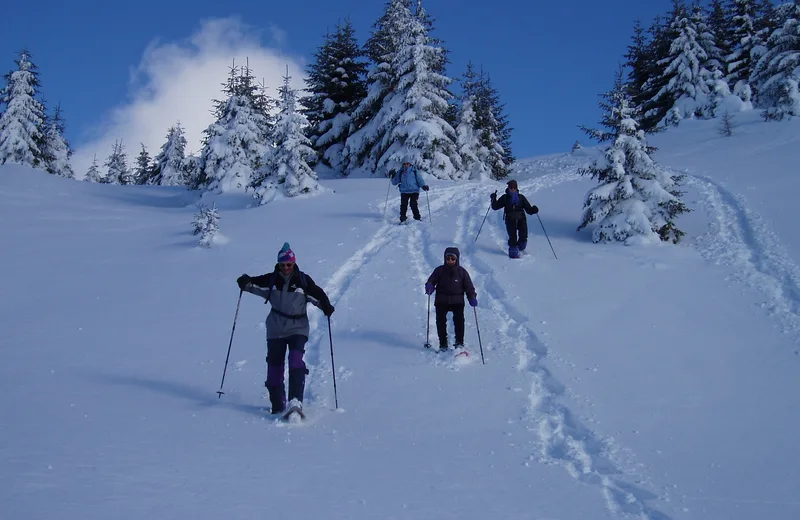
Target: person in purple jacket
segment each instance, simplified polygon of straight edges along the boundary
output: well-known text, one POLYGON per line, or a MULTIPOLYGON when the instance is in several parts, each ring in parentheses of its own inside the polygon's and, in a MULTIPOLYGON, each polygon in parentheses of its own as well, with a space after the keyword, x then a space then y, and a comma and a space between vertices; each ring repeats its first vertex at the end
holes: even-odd
POLYGON ((465 306, 464 297, 467 297, 469 304, 473 307, 477 307, 477 297, 474 285, 467 270, 460 265, 460 251, 454 247, 447 247, 444 253, 444 264, 435 268, 425 284, 425 291, 428 296, 436 292, 434 305, 435 305, 436 324, 439 341, 439 350, 448 350, 448 341, 446 325, 448 312, 452 312, 455 332, 455 349, 464 348, 465 319, 464 314, 465 306))

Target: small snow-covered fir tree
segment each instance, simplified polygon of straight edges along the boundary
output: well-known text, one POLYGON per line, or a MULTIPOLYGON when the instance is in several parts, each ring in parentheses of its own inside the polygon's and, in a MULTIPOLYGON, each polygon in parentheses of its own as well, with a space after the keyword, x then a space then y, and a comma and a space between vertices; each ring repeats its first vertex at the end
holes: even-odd
POLYGON ((124 149, 123 141, 117 140, 114 145, 111 153, 108 157, 104 165, 107 169, 106 177, 109 183, 124 185, 135 184, 134 176, 128 165, 127 155, 124 149))
POLYGON ((136 166, 134 170, 134 178, 135 184, 140 185, 148 184, 153 174, 153 167, 152 160, 144 144, 140 142, 141 146, 141 150, 136 159, 136 166))
POLYGON ((351 114, 366 96, 366 86, 365 79, 367 64, 362 59, 364 54, 355 38, 354 30, 350 21, 346 20, 344 24, 337 24, 334 34, 327 35, 324 43, 316 54, 316 62, 308 66, 307 89, 311 94, 301 99, 299 103, 304 106, 303 114, 310 120, 307 134, 323 163, 341 172, 343 168, 342 151, 350 130, 351 114))
POLYGON ((68 178, 75 178, 74 172, 69 162, 73 152, 64 136, 65 126, 60 106, 56 106, 52 119, 48 123, 44 135, 43 148, 42 146, 44 160, 48 173, 68 178))
POLYGON ((251 70, 247 67, 241 67, 241 73, 234 65, 230 70, 228 80, 223 91, 228 97, 224 100, 215 101, 215 113, 218 119, 204 131, 204 143, 200 162, 202 169, 199 175, 192 182, 192 186, 204 187, 210 191, 221 192, 246 188, 254 173, 260 169, 268 148, 268 140, 271 129, 271 122, 266 111, 269 103, 264 97, 263 91, 256 83, 251 70))
POLYGON ((677 216, 689 210, 680 199, 681 193, 678 189, 681 177, 668 174, 655 163, 649 155, 654 150, 646 144, 644 132, 637 127, 636 116, 620 70, 616 79, 614 89, 603 96, 606 101, 600 104, 605 111, 602 123, 611 131, 583 129, 592 137, 601 141, 611 141, 602 158, 596 160, 590 167, 579 169, 580 173, 597 179, 600 184, 589 191, 585 198, 583 215, 579 230, 593 223, 597 223, 592 236, 594 242, 620 241, 630 243, 636 239, 657 239, 677 243, 684 233, 676 227, 674 221, 677 216))
POLYGON ((18 69, 5 74, 6 85, 0 92, 0 104, 5 104, 5 109, 0 116, 0 165, 8 163, 32 167, 46 168, 46 163, 43 150, 45 137, 43 130, 46 117, 44 105, 37 99, 39 84, 37 68, 31 61, 31 53, 24 49, 16 62, 18 69))
POLYGON ((582 145, 580 144, 579 140, 576 140, 572 147, 571 151, 574 153, 582 149, 582 145))
POLYGON ((86 182, 101 183, 107 183, 106 177, 102 174, 99 168, 97 158, 95 154, 92 163, 85 176, 83 180, 86 182))
POLYGON ((167 131, 166 141, 162 146, 159 154, 155 156, 152 178, 152 183, 167 186, 179 186, 187 184, 183 167, 185 156, 185 149, 187 142, 184 134, 184 130, 179 121, 167 131))
POLYGON ((297 110, 296 91, 289 86, 290 77, 288 73, 284 77, 284 83, 279 92, 280 97, 279 112, 272 137, 273 147, 268 153, 264 161, 264 165, 254 177, 249 187, 261 205, 273 200, 278 190, 282 190, 284 195, 291 197, 317 191, 319 187, 317 176, 308 163, 314 160, 315 154, 310 141, 304 134, 304 129, 308 124, 306 117, 297 110))
POLYGON ((199 245, 206 248, 210 247, 219 230, 219 213, 214 203, 210 209, 204 205, 198 204, 198 213, 193 216, 192 223, 194 235, 199 235, 199 245))
POLYGON ((733 117, 727 110, 720 116, 720 123, 718 128, 718 132, 721 136, 725 137, 729 137, 733 135, 734 121, 733 117))

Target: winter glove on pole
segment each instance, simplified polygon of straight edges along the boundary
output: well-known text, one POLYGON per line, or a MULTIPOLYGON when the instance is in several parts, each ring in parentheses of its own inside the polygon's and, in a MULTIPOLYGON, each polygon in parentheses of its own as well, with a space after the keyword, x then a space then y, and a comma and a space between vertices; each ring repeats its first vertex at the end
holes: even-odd
POLYGON ((250 282, 251 284, 251 278, 248 274, 243 274, 238 278, 236 282, 240 289, 240 290, 244 291, 246 287, 250 282))
POLYGON ((238 316, 239 308, 243 292, 240 291, 237 303, 235 315, 228 349, 224 368, 220 388, 218 392, 218 398, 221 398, 223 385, 229 360, 231 350, 232 342, 234 335, 235 327, 238 316))
POLYGON ((425 286, 425 294, 429 296, 434 293, 434 286, 430 283, 426 283, 425 286))
POLYGON ((475 307, 478 305, 477 298, 470 298, 468 299, 470 306, 475 307))

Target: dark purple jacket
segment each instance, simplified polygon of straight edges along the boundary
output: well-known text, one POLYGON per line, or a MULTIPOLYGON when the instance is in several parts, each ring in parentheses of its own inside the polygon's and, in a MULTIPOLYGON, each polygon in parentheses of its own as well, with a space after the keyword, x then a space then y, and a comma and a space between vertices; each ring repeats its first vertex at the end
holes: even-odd
POLYGON ((476 298, 476 292, 472 281, 468 272, 460 264, 460 253, 458 249, 454 247, 448 247, 445 251, 445 257, 449 254, 455 254, 457 259, 456 264, 451 266, 446 264, 436 267, 426 282, 433 285, 436 290, 435 305, 463 305, 465 293, 470 298, 476 298))

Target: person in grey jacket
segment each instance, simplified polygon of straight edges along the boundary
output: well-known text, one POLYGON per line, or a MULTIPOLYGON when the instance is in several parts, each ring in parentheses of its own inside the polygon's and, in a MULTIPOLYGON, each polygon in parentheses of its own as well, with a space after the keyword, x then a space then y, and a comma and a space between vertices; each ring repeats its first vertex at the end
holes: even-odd
POLYGON ((421 220, 421 215, 418 206, 419 190, 429 191, 429 187, 424 181, 418 171, 409 161, 404 162, 400 171, 391 173, 391 183, 397 186, 401 194, 400 219, 401 224, 407 220, 407 209, 410 202, 412 212, 414 220, 421 220))
POLYGON ((334 308, 324 290, 315 284, 312 278, 298 268, 295 255, 287 242, 278 254, 278 261, 273 272, 254 277, 244 274, 237 279, 237 283, 241 290, 263 297, 272 306, 266 320, 267 352, 267 379, 265 384, 269 393, 273 414, 281 413, 288 408, 284 383, 284 373, 286 356, 288 348, 289 381, 289 405, 302 409, 305 380, 308 371, 303 359, 305 345, 308 340, 310 328, 307 312, 307 302, 317 306, 328 318, 334 312, 334 308))
POLYGON ((464 300, 465 294, 472 308, 477 306, 477 297, 474 285, 467 270, 460 265, 460 251, 454 247, 447 247, 444 253, 444 264, 435 268, 425 284, 425 291, 428 296, 436 292, 434 304, 436 313, 436 324, 439 341, 439 350, 448 350, 446 323, 448 312, 452 312, 455 332, 455 349, 464 348, 465 320, 464 315, 465 305, 464 300))

